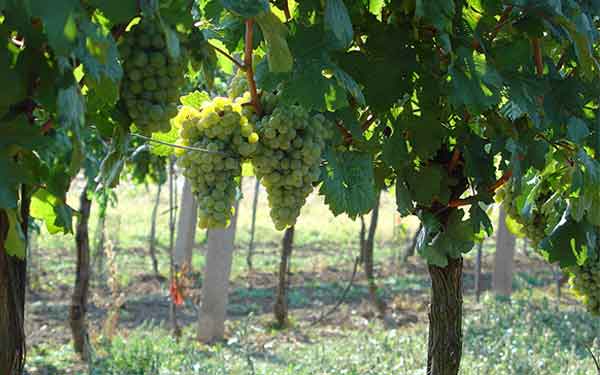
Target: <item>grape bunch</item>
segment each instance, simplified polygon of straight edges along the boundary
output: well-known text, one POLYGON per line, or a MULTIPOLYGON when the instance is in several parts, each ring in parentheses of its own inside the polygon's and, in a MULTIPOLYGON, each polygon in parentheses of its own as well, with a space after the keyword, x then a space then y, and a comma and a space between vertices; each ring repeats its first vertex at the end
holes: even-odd
POLYGON ((257 148, 258 136, 253 127, 241 113, 242 109, 241 100, 233 101, 229 98, 217 97, 211 101, 204 104, 199 111, 189 106, 183 106, 173 121, 180 129, 180 144, 203 150, 185 150, 180 153, 179 164, 184 170, 184 174, 191 183, 193 192, 199 200, 199 228, 224 228, 228 226, 232 216, 241 169, 242 162, 250 157, 257 148))
POLYGON ((237 73, 233 76, 229 84, 228 91, 228 96, 231 98, 235 98, 243 96, 248 90, 248 82, 246 77, 246 73, 242 70, 238 69, 237 73))
POLYGON ((504 186, 497 191, 496 196, 496 200, 502 203, 507 215, 521 225, 523 234, 530 240, 533 247, 536 248, 546 235, 546 231, 550 226, 548 214, 542 210, 542 206, 549 197, 551 193, 548 189, 543 190, 537 197, 533 206, 530 217, 523 216, 519 210, 516 203, 516 197, 514 193, 514 189, 511 179, 504 186))
POLYGON ((119 47, 124 69, 124 76, 121 89, 121 95, 129 115, 141 133, 148 134, 159 131, 164 132, 170 131, 170 119, 177 114, 177 104, 180 92, 179 88, 184 84, 184 67, 183 62, 172 58, 168 53, 162 28, 154 21, 144 19, 139 23, 133 26, 130 31, 126 33, 119 47))
POLYGON ((592 256, 587 258, 583 265, 578 265, 568 268, 570 275, 570 284, 574 292, 582 301, 588 311, 594 315, 600 315, 600 257, 597 253, 592 256))
POLYGON ((271 217, 277 230, 282 230, 289 226, 294 225, 302 207, 313 188, 312 184, 319 179, 321 156, 328 133, 325 117, 320 114, 312 116, 300 106, 277 106, 271 114, 264 117, 257 123, 261 141, 253 158, 253 164, 255 173, 267 190, 271 217))

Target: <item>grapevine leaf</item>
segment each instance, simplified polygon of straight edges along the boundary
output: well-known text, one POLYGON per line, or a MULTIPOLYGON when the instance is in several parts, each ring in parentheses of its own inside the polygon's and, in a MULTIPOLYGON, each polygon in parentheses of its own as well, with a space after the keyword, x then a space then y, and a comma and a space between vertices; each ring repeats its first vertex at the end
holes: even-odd
POLYGON ((469 211, 470 217, 473 227, 473 232, 478 233, 482 228, 488 236, 491 236, 493 232, 493 226, 489 217, 485 210, 478 204, 473 204, 469 211))
POLYGON ((439 165, 431 165, 421 169, 418 173, 412 173, 408 174, 407 179, 408 185, 415 201, 420 204, 426 206, 430 206, 435 199, 443 203, 448 203, 450 192, 447 185, 446 174, 439 165))
POLYGON ((24 259, 26 255, 26 240, 22 230, 21 226, 17 217, 17 212, 14 208, 5 210, 8 220, 8 230, 6 239, 4 245, 6 252, 9 256, 15 256, 20 259, 24 259))
POLYGON ((180 97, 180 101, 183 105, 192 107, 199 110, 201 109, 203 103, 210 100, 209 93, 204 92, 195 91, 191 93, 180 97))
POLYGON ((372 159, 369 154, 358 152, 338 152, 333 150, 329 150, 324 154, 328 164, 325 169, 325 176, 321 187, 319 193, 325 196, 325 202, 335 216, 345 212, 350 217, 354 219, 359 215, 368 213, 375 204, 376 196, 372 163, 372 159))
POLYGON ((455 11, 454 0, 416 0, 415 17, 431 24, 441 32, 450 33, 452 26, 452 21, 455 11))
POLYGON ((38 189, 32 196, 31 200, 30 211, 31 216, 37 219, 43 220, 49 233, 54 234, 61 232, 66 233, 72 233, 72 210, 62 199, 45 189, 38 189))
POLYGON ((366 106, 365 98, 359 85, 349 74, 344 71, 337 65, 333 64, 332 66, 334 75, 337 80, 338 84, 354 97, 358 104, 362 106, 366 106))
POLYGON ((577 260, 586 249, 595 249, 595 244, 588 240, 591 236, 587 235, 593 231, 589 224, 583 222, 577 223, 572 219, 568 209, 564 212, 560 221, 552 231, 549 237, 546 238, 539 244, 543 254, 550 263, 558 262, 561 268, 566 267, 577 265, 577 260))
MULTIPOLYGON (((152 139, 167 143, 174 144, 178 140, 179 134, 180 129, 172 124, 170 131, 165 133, 161 132, 156 132, 152 134, 152 139)), ((173 147, 155 142, 151 142, 150 152, 159 156, 168 156, 172 155, 175 151, 173 147)))
POLYGON ((246 18, 250 18, 255 17, 264 12, 269 11, 269 2, 266 0, 221 0, 222 5, 227 9, 232 12, 242 17, 246 18))
MULTIPOLYGON (((77 83, 73 81, 73 83, 58 90, 57 102, 58 114, 58 122, 72 129, 78 134, 80 128, 83 127, 85 119, 85 101, 77 83)), ((69 78, 70 81, 73 78, 69 78)))
POLYGON ((412 196, 405 182, 400 179, 397 179, 396 184, 396 197, 397 211, 403 216, 407 216, 413 213, 414 208, 412 196))
POLYGON ((75 55, 83 64, 86 76, 88 75, 99 81, 102 77, 106 77, 116 83, 122 78, 123 72, 121 65, 118 60, 119 55, 115 41, 110 34, 105 35, 99 26, 85 20, 80 26, 85 37, 79 39, 77 47, 75 50, 75 55))
POLYGON ((161 20, 161 24, 165 37, 168 52, 170 57, 174 59, 179 59, 181 52, 180 43, 177 34, 171 27, 161 20))
POLYGON ((287 28, 279 19, 276 15, 271 12, 266 12, 257 16, 256 19, 261 29, 267 45, 267 58, 270 70, 271 71, 277 73, 287 72, 291 71, 293 64, 293 58, 288 46, 286 39, 288 32, 287 28))
POLYGON ((76 0, 65 0, 63 1, 34 1, 32 5, 32 15, 41 19, 48 37, 48 42, 56 54, 64 56, 68 56, 74 45, 77 35, 77 29, 76 20, 79 7, 79 2, 76 0))
POLYGON ((325 29, 332 32, 335 38, 336 43, 335 44, 338 49, 343 49, 347 47, 352 43, 353 37, 353 29, 349 14, 343 0, 327 0, 325 11, 325 29))
POLYGON ((107 18, 114 24, 126 24, 137 15, 137 0, 88 0, 91 6, 102 11, 107 18))
POLYGON ((569 119, 567 126, 567 135, 568 139, 577 144, 580 144, 589 134, 589 129, 584 121, 575 117, 569 119))

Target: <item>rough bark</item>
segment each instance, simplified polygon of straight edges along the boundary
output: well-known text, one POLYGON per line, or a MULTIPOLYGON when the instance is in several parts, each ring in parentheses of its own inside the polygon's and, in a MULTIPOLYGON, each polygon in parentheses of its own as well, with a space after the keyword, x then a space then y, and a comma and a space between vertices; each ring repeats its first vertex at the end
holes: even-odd
POLYGON ((179 213, 179 217, 177 225, 177 236, 174 257, 175 266, 177 270, 185 269, 189 272, 191 271, 192 255, 195 239, 197 219, 197 213, 198 207, 197 202, 193 195, 190 182, 185 179, 181 196, 181 203, 179 213))
POLYGON ((152 263, 153 270, 154 274, 157 278, 160 276, 158 268, 158 261, 156 253, 156 226, 158 210, 160 202, 160 198, 161 194, 162 186, 160 183, 157 188, 157 192, 151 215, 151 225, 149 239, 149 251, 152 263))
POLYGON ((249 272, 252 272, 253 268, 253 263, 254 243, 255 229, 257 208, 260 189, 260 180, 256 177, 255 188, 252 210, 252 217, 250 233, 250 238, 248 252, 246 260, 249 272))
POLYGON ((202 302, 198 312, 199 316, 198 323, 198 340, 205 343, 212 343, 223 339, 225 327, 226 310, 228 299, 229 278, 232 264, 237 218, 238 203, 236 203, 236 213, 233 217, 230 226, 225 229, 208 229, 206 264, 205 265, 202 289, 202 302))
MULTIPOLYGON (((24 309, 27 273, 26 259, 20 259, 7 255, 4 246, 9 225, 8 218, 3 210, 0 210, 0 374, 22 374, 26 351, 24 325, 24 309)), ((27 234, 29 214, 29 200, 24 198, 21 202, 22 231, 27 234)), ((23 197, 27 195, 23 188, 23 197)))
POLYGON ((515 246, 516 242, 515 236, 510 233, 505 223, 506 215, 505 209, 501 208, 499 217, 496 248, 494 267, 492 278, 493 289, 496 295, 510 297, 512 290, 513 271, 515 246))
MULTIPOLYGON (((367 278, 370 298, 373 304, 376 308, 381 317, 384 317, 387 308, 385 302, 378 296, 378 287, 375 280, 374 269, 374 240, 378 222, 379 212, 379 194, 376 203, 371 214, 371 220, 366 238, 361 237, 361 255, 366 278, 367 278)), ((364 236, 364 221, 363 219, 361 229, 361 235, 364 236)))
POLYGON ((447 267, 428 266, 432 282, 432 293, 429 314, 429 331, 427 375, 457 375, 459 370, 462 352, 462 273, 463 259, 458 259, 450 259, 447 267))
POLYGON ((482 256, 482 252, 483 242, 479 242, 477 249, 475 269, 475 280, 474 284, 476 300, 478 302, 480 301, 481 291, 481 272, 482 256))
POLYGON ((288 323, 288 300, 289 270, 290 261, 293 249, 294 226, 286 228, 283 236, 278 278, 278 286, 276 292, 274 307, 274 314, 278 327, 286 327, 288 323))
POLYGON ((76 230, 76 238, 75 236, 77 257, 76 268, 76 276, 72 298, 69 313, 70 323, 74 344, 74 350, 85 360, 89 359, 88 346, 88 334, 86 318, 90 275, 90 257, 89 234, 88 226, 92 202, 88 197, 88 186, 86 185, 80 196, 80 214, 76 230))

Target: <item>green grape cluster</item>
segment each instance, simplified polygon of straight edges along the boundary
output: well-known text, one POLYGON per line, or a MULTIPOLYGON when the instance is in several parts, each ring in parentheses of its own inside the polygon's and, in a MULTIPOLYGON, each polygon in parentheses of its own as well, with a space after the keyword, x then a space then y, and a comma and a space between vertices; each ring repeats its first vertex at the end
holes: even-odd
POLYGON ((511 180, 496 192, 496 200, 502 203, 507 215, 521 225, 523 234, 529 239, 533 247, 536 248, 546 235, 546 231, 549 226, 549 218, 541 209, 542 205, 548 197, 549 191, 539 194, 533 207, 532 214, 528 217, 523 216, 516 205, 516 198, 511 180))
POLYGON ((324 148, 328 130, 325 117, 320 114, 312 116, 300 106, 277 106, 271 114, 264 117, 257 123, 261 141, 253 159, 254 170, 257 177, 261 180, 267 191, 271 217, 277 230, 282 230, 286 227, 294 225, 307 198, 313 189, 313 183, 319 179, 321 155, 324 148))
POLYGON ((253 127, 241 113, 242 109, 241 100, 233 101, 229 98, 218 97, 204 104, 200 110, 187 106, 183 106, 173 121, 180 130, 180 144, 203 150, 184 150, 180 153, 179 164, 184 170, 184 174, 191 183, 193 193, 197 196, 199 204, 199 218, 198 225, 202 228, 223 228, 228 226, 232 216, 241 169, 242 162, 250 157, 257 149, 258 136, 253 127))
POLYGON ((231 98, 235 98, 242 97, 248 90, 248 83, 246 75, 243 70, 239 69, 235 75, 232 78, 229 84, 228 91, 228 96, 231 98))
POLYGON ((596 253, 593 257, 588 257, 583 265, 579 265, 567 268, 570 273, 570 284, 574 292, 581 300, 588 311, 594 315, 600 315, 600 257, 596 253))
POLYGON ((184 66, 182 61, 173 59, 168 52, 163 31, 159 24, 151 20, 144 19, 139 23, 133 26, 130 31, 126 33, 119 47, 124 69, 124 76, 121 89, 121 95, 129 115, 140 132, 147 134, 160 131, 165 132, 170 131, 170 121, 177 113, 177 104, 180 92, 180 88, 184 83, 184 66))

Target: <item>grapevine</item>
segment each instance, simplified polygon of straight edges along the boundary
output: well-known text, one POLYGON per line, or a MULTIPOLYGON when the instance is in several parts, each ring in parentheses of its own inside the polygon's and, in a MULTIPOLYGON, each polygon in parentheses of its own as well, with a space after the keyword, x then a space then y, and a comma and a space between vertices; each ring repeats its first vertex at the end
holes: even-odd
POLYGON ((183 106, 174 120, 175 124, 180 127, 180 143, 186 146, 190 146, 205 149, 209 152, 183 150, 180 154, 179 164, 184 170, 184 174, 191 182, 193 192, 198 198, 200 208, 198 225, 202 228, 223 228, 228 226, 232 217, 237 188, 241 174, 241 164, 255 152, 258 136, 253 127, 241 113, 242 109, 241 104, 243 98, 233 101, 229 98, 217 97, 206 103, 198 110, 188 106, 183 106))
POLYGON ((151 20, 143 19, 140 23, 133 26, 129 32, 125 34, 119 47, 124 69, 124 78, 122 82, 121 93, 128 113, 138 129, 143 133, 147 134, 160 131, 165 133, 171 129, 169 119, 177 114, 177 102, 180 93, 179 88, 184 84, 183 67, 182 62, 171 57, 168 52, 163 32, 158 24, 151 20))

